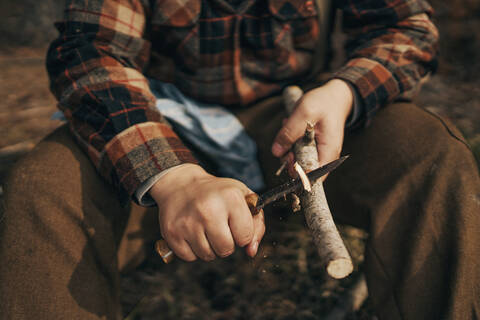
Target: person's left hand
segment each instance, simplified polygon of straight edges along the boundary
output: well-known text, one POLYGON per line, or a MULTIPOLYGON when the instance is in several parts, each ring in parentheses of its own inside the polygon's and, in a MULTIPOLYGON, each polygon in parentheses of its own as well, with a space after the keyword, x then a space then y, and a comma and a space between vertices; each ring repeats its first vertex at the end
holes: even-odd
MULTIPOLYGON (((278 133, 272 146, 272 152, 275 157, 283 157, 296 141, 304 135, 308 123, 315 124, 315 135, 320 166, 338 158, 341 152, 343 143, 345 124, 348 117, 351 112, 353 103, 353 94, 350 88, 343 80, 337 79, 333 79, 324 85, 305 93, 297 103, 296 108, 286 121, 278 133)), ((290 165, 290 169, 294 158, 291 151, 287 156, 290 165)))

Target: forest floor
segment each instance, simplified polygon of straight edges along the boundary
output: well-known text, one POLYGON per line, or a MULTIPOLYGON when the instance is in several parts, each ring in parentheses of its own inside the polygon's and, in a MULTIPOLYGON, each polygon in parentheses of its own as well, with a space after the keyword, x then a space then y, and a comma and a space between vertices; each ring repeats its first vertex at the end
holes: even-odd
MULTIPOLYGON (((327 279, 321 269, 301 215, 291 214, 279 209, 275 215, 267 216, 267 233, 259 254, 252 261, 240 249, 231 257, 209 263, 202 262, 186 263, 178 261, 166 266, 154 255, 137 271, 126 276, 122 280, 124 309, 126 314, 133 312, 132 319, 317 319, 328 313, 359 275, 358 271, 347 279, 339 281, 327 279)), ((3 185, 6 173, 19 156, 27 151, 44 136, 60 125, 60 121, 49 119, 56 109, 55 100, 48 90, 48 83, 44 65, 44 50, 18 50, 0 53, 0 156, 0 194, 0 201, 3 194, 3 185)), ((417 104, 439 114, 449 117, 462 131, 480 160, 480 79, 477 75, 480 70, 479 54, 480 41, 477 37, 470 38, 469 30, 479 30, 480 18, 456 20, 449 26, 441 26, 446 34, 441 46, 446 54, 442 56, 440 70, 424 86, 417 100, 417 104)), ((363 244, 368 234, 356 229, 344 227, 342 231, 356 263, 356 270, 360 270, 363 257, 363 244)), ((349 315, 349 319, 370 319, 372 315, 367 307, 349 315)))

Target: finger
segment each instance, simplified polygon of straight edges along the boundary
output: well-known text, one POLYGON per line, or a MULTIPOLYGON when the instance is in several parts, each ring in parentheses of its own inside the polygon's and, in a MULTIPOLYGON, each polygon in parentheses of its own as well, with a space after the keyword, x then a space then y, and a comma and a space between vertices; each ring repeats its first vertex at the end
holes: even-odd
POLYGON ((243 247, 250 243, 252 240, 254 231, 253 218, 242 191, 234 192, 230 195, 230 199, 231 207, 230 205, 229 224, 230 228, 233 238, 235 242, 238 246, 243 247))
POLYGON ((224 258, 230 255, 235 251, 235 245, 227 220, 222 223, 218 222, 214 224, 210 224, 206 226, 206 236, 210 244, 217 256, 224 258))
POLYGON ((205 261, 210 261, 215 260, 216 256, 212 249, 205 233, 202 229, 197 232, 194 233, 195 235, 192 239, 187 242, 189 243, 191 248, 196 256, 205 261))
MULTIPOLYGON (((344 128, 340 125, 333 123, 324 122, 317 124, 316 128, 316 141, 318 156, 319 164, 324 165, 334 160, 339 158, 342 149, 344 128)), ((322 180, 325 180, 327 176, 322 177, 322 180)))
POLYGON ((283 156, 292 146, 304 133, 307 125, 307 121, 312 120, 307 118, 301 107, 297 107, 287 120, 278 133, 275 138, 272 147, 272 152, 274 156, 279 157, 283 156))
POLYGON ((246 248, 246 253, 252 258, 257 254, 259 245, 265 233, 265 228, 264 213, 262 209, 258 214, 253 217, 254 230, 254 234, 252 240, 248 245, 246 248))
POLYGON ((198 258, 197 257, 192 250, 188 242, 184 240, 178 241, 170 241, 166 240, 168 244, 168 245, 175 254, 175 255, 181 259, 190 262, 194 261, 198 258))

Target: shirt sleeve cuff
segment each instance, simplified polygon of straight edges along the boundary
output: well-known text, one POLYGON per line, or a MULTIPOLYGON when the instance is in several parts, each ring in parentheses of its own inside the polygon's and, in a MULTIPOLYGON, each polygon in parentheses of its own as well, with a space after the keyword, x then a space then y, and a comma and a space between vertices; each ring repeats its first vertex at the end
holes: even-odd
POLYGON ((353 98, 353 102, 352 111, 348 118, 347 119, 346 124, 345 126, 347 130, 350 130, 356 128, 359 124, 364 116, 364 105, 362 99, 357 90, 349 81, 345 81, 346 83, 349 87, 352 92, 353 98))
POLYGON ((152 207, 156 205, 154 199, 147 193, 153 186, 157 182, 168 173, 172 172, 189 164, 182 164, 174 167, 169 168, 159 173, 143 182, 135 192, 134 194, 134 198, 139 205, 146 207, 152 207))
POLYGON ((170 127, 168 124, 160 122, 146 122, 140 124, 134 125, 118 134, 105 146, 104 153, 100 165, 100 172, 110 172, 112 184, 117 188, 120 202, 124 206, 131 198, 136 202, 135 192, 148 180, 153 177, 170 168, 186 163, 198 164, 197 160, 193 156, 191 151, 185 147, 181 140, 170 127))
POLYGON ((342 68, 333 75, 333 78, 342 79, 352 86, 357 94, 358 99, 362 104, 362 109, 360 114, 360 118, 353 126, 357 126, 361 123, 367 126, 377 110, 399 95, 400 91, 398 84, 391 72, 384 66, 380 63, 374 60, 366 58, 356 58, 351 60, 342 68))

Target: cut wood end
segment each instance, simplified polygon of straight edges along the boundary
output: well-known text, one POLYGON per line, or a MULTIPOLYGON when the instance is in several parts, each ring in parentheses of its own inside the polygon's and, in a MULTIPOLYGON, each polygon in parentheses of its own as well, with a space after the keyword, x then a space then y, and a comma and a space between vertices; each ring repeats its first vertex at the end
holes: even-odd
POLYGON ((353 272, 353 264, 351 260, 352 259, 343 258, 339 258, 341 259, 336 259, 329 262, 326 269, 327 269, 327 273, 333 278, 338 279, 342 279, 346 277, 353 272))
POLYGON ((310 181, 308 177, 302 167, 296 162, 294 164, 294 168, 295 170, 298 174, 301 180, 302 184, 304 188, 307 192, 311 192, 311 186, 310 181))

